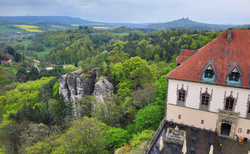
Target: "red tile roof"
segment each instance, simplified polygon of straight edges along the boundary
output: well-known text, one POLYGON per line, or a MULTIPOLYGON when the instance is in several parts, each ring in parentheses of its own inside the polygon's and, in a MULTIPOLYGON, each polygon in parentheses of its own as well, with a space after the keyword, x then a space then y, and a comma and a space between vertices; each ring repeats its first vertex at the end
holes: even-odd
POLYGON ((177 58, 177 62, 175 63, 179 64, 186 60, 189 56, 178 56, 177 58))
POLYGON ((213 60, 217 73, 217 77, 216 84, 222 85, 226 85, 226 80, 227 72, 232 63, 236 62, 242 74, 242 88, 249 88, 249 81, 248 76, 250 73, 250 30, 232 30, 232 40, 230 41, 227 40, 227 31, 226 31, 206 45, 200 49, 193 55, 172 71, 165 77, 169 78, 189 81, 200 82, 201 78, 201 72, 208 62, 209 60, 213 60))
POLYGON ((182 55, 178 56, 177 59, 177 64, 179 64, 186 60, 186 59, 196 52, 195 50, 191 50, 183 49, 183 51, 182 55))
POLYGON ((191 50, 183 49, 183 53, 182 56, 190 56, 196 52, 196 50, 191 50))

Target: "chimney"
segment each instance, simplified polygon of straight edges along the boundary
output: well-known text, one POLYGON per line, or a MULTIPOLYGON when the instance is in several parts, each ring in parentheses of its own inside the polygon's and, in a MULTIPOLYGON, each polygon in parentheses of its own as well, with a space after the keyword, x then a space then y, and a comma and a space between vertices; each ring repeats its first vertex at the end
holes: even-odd
POLYGON ((178 55, 182 56, 183 52, 183 46, 181 46, 180 54, 178 55))
POLYGON ((228 41, 232 40, 232 28, 229 28, 227 31, 227 39, 228 41))

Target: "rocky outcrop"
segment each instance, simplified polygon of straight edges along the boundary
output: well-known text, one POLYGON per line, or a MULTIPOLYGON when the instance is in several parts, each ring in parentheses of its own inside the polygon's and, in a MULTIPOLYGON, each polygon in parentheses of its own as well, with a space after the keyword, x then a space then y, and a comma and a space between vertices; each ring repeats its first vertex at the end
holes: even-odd
POLYGON ((100 77, 98 82, 95 84, 94 89, 93 95, 96 97, 97 101, 99 101, 104 102, 104 96, 108 94, 112 94, 114 92, 114 88, 113 86, 106 78, 100 77))
POLYGON ((84 71, 80 69, 75 71, 61 76, 59 80, 59 93, 63 95, 65 98, 65 100, 67 100, 71 98, 73 101, 77 100, 85 95, 90 95, 93 93, 94 89, 94 84, 96 77, 96 70, 92 70, 89 74, 82 72, 84 71))
POLYGON ((113 93, 114 89, 113 85, 109 82, 106 78, 100 77, 97 83, 95 84, 96 77, 97 71, 96 69, 92 70, 89 74, 85 73, 84 72, 84 71, 80 69, 75 71, 61 76, 59 80, 59 93, 63 95, 64 96, 66 101, 70 99, 72 100, 73 114, 75 118, 80 118, 82 114, 83 116, 83 111, 81 101, 77 101, 85 95, 92 95, 96 98, 92 100, 92 104, 90 108, 88 109, 91 110, 95 106, 94 104, 98 102, 102 102, 105 103, 105 95, 113 93))

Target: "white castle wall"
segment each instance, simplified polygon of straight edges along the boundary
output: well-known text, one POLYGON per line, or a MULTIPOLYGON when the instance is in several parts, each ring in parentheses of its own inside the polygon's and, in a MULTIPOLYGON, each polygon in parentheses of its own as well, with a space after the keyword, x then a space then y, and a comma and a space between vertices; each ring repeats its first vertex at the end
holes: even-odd
POLYGON ((169 79, 168 81, 167 104, 167 113, 166 118, 167 120, 185 124, 190 126, 194 126, 200 128, 210 129, 216 132, 216 128, 218 116, 218 109, 224 110, 224 98, 230 96, 230 93, 237 100, 234 112, 240 112, 240 117, 237 122, 235 130, 235 135, 241 136, 245 137, 250 138, 250 134, 247 134, 247 130, 250 129, 250 119, 246 118, 247 110, 247 104, 249 100, 250 94, 250 90, 246 89, 231 87, 215 85, 199 83, 169 79), (208 111, 204 111, 199 109, 200 105, 200 92, 204 93, 206 90, 206 88, 208 93, 212 95, 212 98, 210 102, 210 106, 208 111), (180 106, 176 105, 177 101, 177 90, 183 88, 187 91, 186 104, 185 106, 180 106), (205 121, 202 125, 201 120, 205 121), (179 115, 182 117, 179 119, 179 115), (241 132, 238 130, 241 129, 241 132))
POLYGON ((240 112, 240 117, 245 118, 246 118, 247 109, 247 105, 250 93, 250 89, 246 89, 231 87, 223 86, 207 84, 192 82, 184 81, 169 79, 168 84, 167 104, 176 104, 177 102, 177 84, 179 89, 183 86, 184 90, 187 90, 186 105, 186 107, 197 109, 199 109, 200 103, 200 91, 205 92, 207 87, 207 92, 212 95, 209 111, 212 112, 218 112, 218 109, 224 110, 224 102, 225 94, 227 98, 231 93, 232 91, 232 96, 237 99, 234 112, 240 112))

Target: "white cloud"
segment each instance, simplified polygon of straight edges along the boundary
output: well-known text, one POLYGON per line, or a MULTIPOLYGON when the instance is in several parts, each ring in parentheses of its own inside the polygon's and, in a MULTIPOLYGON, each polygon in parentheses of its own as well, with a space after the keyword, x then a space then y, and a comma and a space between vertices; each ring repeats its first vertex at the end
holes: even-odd
POLYGON ((0 15, 8 16, 9 15, 13 16, 14 15, 18 16, 25 15, 60 15, 71 16, 94 21, 113 22, 134 22, 138 23, 147 22, 165 22, 178 19, 184 17, 188 17, 192 20, 209 23, 233 23, 238 24, 249 23, 250 19, 250 9, 248 9, 250 2, 249 0, 209 0, 159 0, 89 0, 16 0, 0 0, 0 8, 1 12, 0 15))

